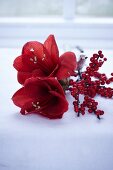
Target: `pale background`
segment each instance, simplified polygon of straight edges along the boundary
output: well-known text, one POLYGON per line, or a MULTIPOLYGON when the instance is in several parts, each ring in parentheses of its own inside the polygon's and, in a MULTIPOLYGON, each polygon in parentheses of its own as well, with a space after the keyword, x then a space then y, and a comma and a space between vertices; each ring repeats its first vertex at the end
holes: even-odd
MULTIPOLYGON (((63 13, 63 0, 48 0, 50 1, 44 0, 1 0, 0 3, 0 16, 4 16, 2 17, 9 16, 27 16, 25 17, 32 16, 34 17, 47 15, 50 16, 61 16, 63 13), (26 9, 25 7, 26 5, 26 9)), ((98 16, 105 17, 113 17, 113 0, 75 0, 75 14, 79 15, 80 16, 85 16, 92 17, 90 16, 100 17, 98 16)), ((71 1, 69 0, 70 2, 71 4, 71 1)))
POLYGON ((113 170, 113 103, 112 99, 106 99, 99 97, 95 98, 99 103, 99 107, 105 111, 105 114, 100 122, 94 115, 85 114, 87 115, 77 118, 72 108, 72 97, 71 99, 67 93, 67 98, 70 104, 68 112, 66 112, 61 120, 52 120, 36 115, 23 116, 19 114, 19 109, 12 103, 11 98, 15 91, 21 87, 17 81, 17 73, 13 66, 14 59, 21 54, 22 45, 28 41, 35 40, 43 42, 49 34, 54 34, 61 54, 65 51, 72 50, 79 56, 79 54, 76 50, 76 45, 80 45, 84 50, 86 55, 90 58, 96 52, 101 49, 108 59, 101 71, 106 72, 109 76, 113 69, 113 0, 63 0, 65 1, 57 0, 0 0, 0 78, 0 170, 78 170, 113 170))

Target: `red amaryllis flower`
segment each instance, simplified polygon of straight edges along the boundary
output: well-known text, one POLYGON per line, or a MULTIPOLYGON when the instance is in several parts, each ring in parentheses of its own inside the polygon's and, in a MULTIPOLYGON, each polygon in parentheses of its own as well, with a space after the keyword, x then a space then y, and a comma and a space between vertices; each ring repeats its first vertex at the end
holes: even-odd
POLYGON ((65 95, 62 87, 58 81, 54 78, 46 78, 44 79, 33 77, 26 80, 24 86, 15 93, 12 98, 14 104, 21 108, 21 111, 20 111, 22 114, 33 113, 39 114, 47 117, 53 119, 57 118, 61 118, 64 112, 66 112, 68 109, 68 103, 65 97, 65 95))
POLYGON ((76 57, 74 53, 72 52, 68 52, 64 53, 59 59, 59 53, 57 45, 55 39, 53 35, 50 35, 44 43, 44 44, 41 43, 36 41, 32 41, 25 44, 22 50, 22 55, 16 58, 13 65, 18 72, 18 79, 19 83, 24 84, 25 80, 31 77, 57 77, 58 80, 61 80, 69 77, 74 74, 74 69, 75 71, 77 63, 76 61, 76 57))

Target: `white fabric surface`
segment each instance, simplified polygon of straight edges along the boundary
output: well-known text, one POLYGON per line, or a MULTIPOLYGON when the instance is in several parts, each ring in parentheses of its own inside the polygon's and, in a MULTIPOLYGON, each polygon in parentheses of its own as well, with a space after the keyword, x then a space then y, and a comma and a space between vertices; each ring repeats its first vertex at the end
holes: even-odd
MULTIPOLYGON (((62 119, 58 120, 50 120, 46 118, 36 115, 22 116, 19 112, 19 108, 15 106, 11 100, 11 98, 14 92, 19 89, 20 86, 17 81, 16 76, 16 71, 12 65, 13 61, 16 56, 20 55, 20 49, 0 49, 0 115, 0 170, 66 170, 113 170, 113 99, 104 99, 100 97, 97 97, 98 102, 99 101, 101 109, 105 110, 105 114, 101 120, 97 120, 96 116, 87 114, 84 116, 77 117, 73 110, 72 99, 67 93, 67 98, 70 104, 69 111, 65 113, 62 119)), ((105 51, 105 53, 108 57, 108 60, 102 70, 108 73, 113 72, 113 51, 105 51)), ((86 52, 90 57, 93 52, 97 52, 96 50, 86 52)))

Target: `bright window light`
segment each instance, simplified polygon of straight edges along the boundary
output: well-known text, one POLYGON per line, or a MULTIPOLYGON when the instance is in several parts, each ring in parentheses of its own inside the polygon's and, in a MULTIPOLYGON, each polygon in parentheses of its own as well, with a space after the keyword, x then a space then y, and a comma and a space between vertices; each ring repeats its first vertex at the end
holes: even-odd
POLYGON ((0 0, 0 17, 39 17, 43 16, 50 17, 54 17, 56 16, 61 17, 63 16, 64 18, 71 19, 78 16, 85 17, 113 17, 113 0, 0 0))
POLYGON ((83 16, 92 17, 113 17, 113 0, 75 0, 76 2, 76 4, 75 9, 76 7, 75 13, 78 17, 79 16, 85 17, 83 16))
POLYGON ((63 1, 61 0, 0 0, 0 17, 31 17, 48 16, 61 16, 63 11, 63 1))

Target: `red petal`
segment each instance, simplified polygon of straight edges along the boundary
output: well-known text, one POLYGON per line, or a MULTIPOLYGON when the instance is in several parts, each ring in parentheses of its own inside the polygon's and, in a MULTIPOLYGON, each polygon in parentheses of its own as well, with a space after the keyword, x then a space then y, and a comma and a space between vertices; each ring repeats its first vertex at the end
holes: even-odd
POLYGON ((58 64, 59 60, 59 53, 57 45, 55 40, 54 35, 49 35, 49 36, 44 43, 44 45, 48 52, 50 57, 51 57, 52 62, 54 65, 58 64))
POLYGON ((32 100, 27 102, 26 102, 21 109, 20 113, 24 115, 27 114, 33 113, 35 110, 34 106, 33 108, 33 102, 34 104, 35 100, 34 101, 32 100))
POLYGON ((50 91, 51 96, 47 96, 47 97, 40 105, 41 107, 40 112, 36 111, 34 111, 34 112, 42 115, 47 117, 51 119, 61 118, 64 112, 66 112, 68 109, 68 103, 65 97, 58 93, 54 91, 50 91), (44 101, 44 105, 43 103, 44 101))
POLYGON ((50 91, 50 92, 53 96, 53 100, 51 100, 50 104, 49 102, 48 110, 49 110, 51 106, 51 113, 55 113, 54 114, 56 113, 57 116, 57 114, 61 114, 67 111, 68 109, 68 103, 65 97, 60 94, 59 93, 54 91, 50 91))
POLYGON ((61 85, 60 84, 57 79, 50 77, 51 78, 46 78, 47 83, 50 85, 51 89, 55 91, 56 88, 57 93, 61 94, 59 95, 65 96, 65 94, 63 89, 61 85))
POLYGON ((51 70, 53 70, 55 66, 54 65, 49 55, 47 50, 46 49, 43 45, 43 44, 40 43, 35 41, 31 41, 31 42, 26 43, 23 48, 22 53, 22 54, 26 55, 23 58, 23 62, 25 63, 29 63, 27 64, 31 63, 31 66, 34 66, 34 68, 38 67, 39 68, 46 72, 47 73, 48 71, 48 76, 51 72, 51 70), (37 59, 33 61, 37 61, 37 63, 35 62, 31 62, 30 63, 31 58, 33 59, 37 59), (28 56, 29 53, 29 58, 28 56), (32 56, 31 54, 32 52, 32 56))
POLYGON ((22 56, 18 56, 14 61, 13 65, 16 70, 19 71, 29 71, 29 67, 25 64, 24 64, 22 60, 22 56))
POLYGON ((39 78, 32 77, 32 78, 26 80, 25 85, 24 83, 25 87, 25 88, 30 97, 38 98, 42 100, 48 95, 49 95, 48 91, 52 89, 50 87, 48 83, 47 85, 47 82, 42 80, 39 78))
POLYGON ((36 69, 31 72, 18 72, 17 78, 19 83, 22 84, 24 84, 25 80, 31 77, 46 77, 46 76, 43 72, 43 71, 39 69, 36 69))
POLYGON ((20 89, 13 95, 12 99, 15 105, 21 108, 21 111, 19 111, 23 114, 26 114, 25 112, 27 111, 27 114, 30 113, 34 111, 36 109, 34 108, 32 102, 33 104, 36 100, 37 101, 35 97, 33 97, 37 95, 35 94, 34 96, 35 89, 31 90, 32 94, 33 95, 29 95, 29 94, 25 87, 24 87, 20 89))
POLYGON ((47 78, 49 79, 45 78, 47 79, 40 80, 42 87, 43 85, 47 87, 47 85, 42 83, 46 82, 48 85, 48 89, 47 89, 45 89, 45 93, 43 89, 41 89, 41 85, 40 88, 38 84, 37 88, 39 88, 41 92, 42 90, 43 92, 45 94, 41 94, 42 92, 39 94, 38 92, 38 97, 44 96, 45 97, 40 100, 40 97, 39 99, 41 110, 40 108, 41 112, 40 113, 37 111, 34 112, 45 116, 52 119, 59 118, 61 118, 64 112, 66 112, 68 109, 68 103, 65 97, 64 92, 61 86, 58 81, 53 78, 47 78), (47 93, 46 94, 46 90, 49 92, 47 93))
POLYGON ((23 64, 28 66, 29 70, 30 71, 31 71, 39 67, 38 62, 34 61, 39 59, 37 59, 38 57, 33 54, 34 53, 29 51, 28 53, 22 55, 22 60, 23 64))
POLYGON ((66 99, 62 88, 58 81, 53 78, 44 79, 36 78, 33 77, 28 79, 25 82, 24 87, 19 90, 13 95, 12 99, 15 104, 16 105, 21 108, 21 113, 24 114, 25 114, 25 110, 26 111, 30 113, 37 113, 53 119, 54 118, 61 118, 64 112, 67 111, 68 107, 68 103, 66 99), (34 102, 39 103, 38 107, 37 108, 34 106, 35 104, 34 102), (32 104, 34 103, 34 105, 32 104))
POLYGON ((56 76, 58 80, 62 80, 66 78, 70 77, 70 73, 67 68, 61 66, 55 76, 56 76))
POLYGON ((40 69, 36 69, 32 72, 32 76, 35 77, 47 77, 47 75, 45 75, 45 73, 40 69))
POLYGON ((59 93, 63 96, 65 96, 63 89, 59 82, 55 78, 49 77, 51 78, 45 78, 41 79, 43 78, 32 77, 32 78, 26 80, 25 85, 24 83, 27 93, 28 91, 29 96, 36 97, 38 96, 40 98, 44 98, 46 95, 50 95, 49 94, 48 92, 54 90, 55 92, 56 90, 58 94, 59 93))
POLYGON ((52 101, 49 101, 48 105, 43 109, 42 110, 40 114, 41 114, 47 117, 52 119, 61 118, 65 111, 66 112, 68 109, 68 103, 64 97, 60 96, 53 96, 51 100, 52 101))
POLYGON ((64 79, 71 76, 72 75, 73 75, 75 70, 77 66, 76 57, 74 53, 72 52, 67 52, 63 54, 60 58, 61 66, 59 68, 57 74, 56 72, 56 76, 59 80, 64 79))
POLYGON ((18 72, 17 77, 18 81, 20 84, 24 84, 25 80, 31 77, 32 77, 32 73, 28 72, 18 72))
POLYGON ((32 51, 34 54, 40 57, 43 56, 44 52, 43 48, 43 44, 39 43, 41 42, 33 41, 29 41, 31 42, 28 42, 24 45, 22 50, 22 54, 27 54, 32 51))
POLYGON ((17 91, 13 96, 12 99, 15 105, 21 108, 25 105, 25 103, 31 102, 32 100, 32 98, 29 98, 23 86, 22 88, 17 91))

